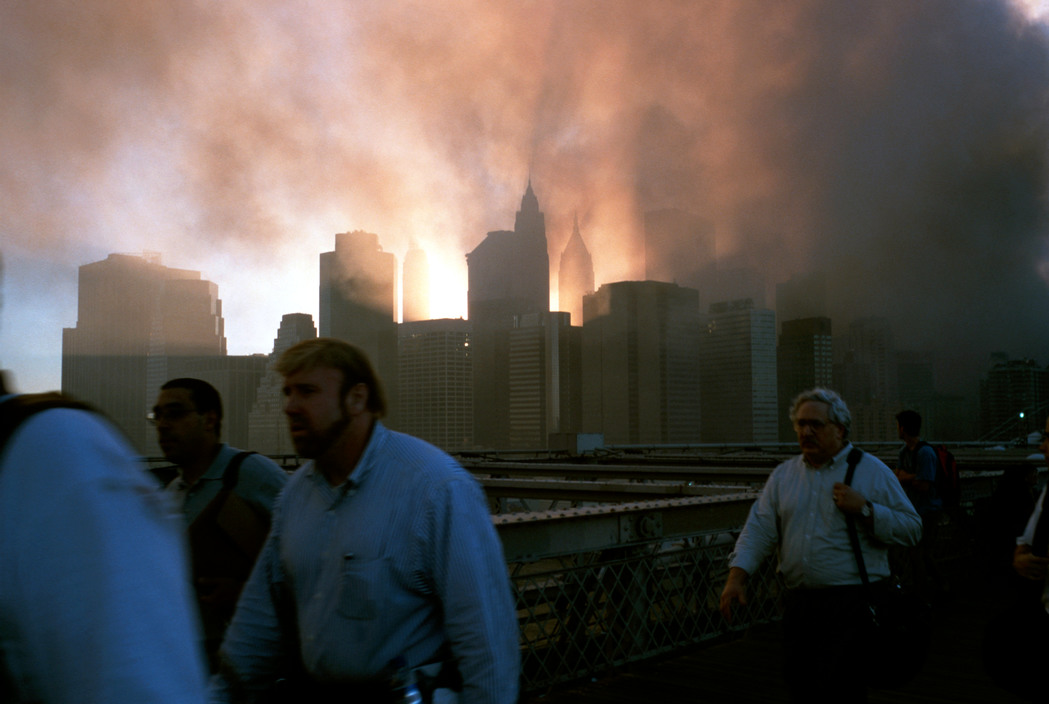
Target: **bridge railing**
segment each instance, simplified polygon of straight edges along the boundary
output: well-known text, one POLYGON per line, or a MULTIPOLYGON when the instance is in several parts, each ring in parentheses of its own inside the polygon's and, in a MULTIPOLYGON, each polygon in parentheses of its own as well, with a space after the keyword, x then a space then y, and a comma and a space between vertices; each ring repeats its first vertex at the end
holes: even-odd
MULTIPOLYGON (((669 544, 658 541, 534 562, 511 564, 511 576, 516 593, 521 639, 524 692, 534 692, 558 683, 586 678, 621 666, 724 636, 729 630, 718 610, 718 599, 725 579, 727 559, 733 545, 720 533, 695 535, 669 544)), ((778 618, 777 606, 780 584, 769 561, 749 581, 749 607, 741 610, 732 628, 739 629, 778 618)))

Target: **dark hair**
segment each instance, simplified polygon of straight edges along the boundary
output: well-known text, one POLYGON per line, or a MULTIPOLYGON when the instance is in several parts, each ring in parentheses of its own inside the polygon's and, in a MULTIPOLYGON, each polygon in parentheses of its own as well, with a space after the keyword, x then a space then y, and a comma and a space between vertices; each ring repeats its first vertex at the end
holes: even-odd
POLYGON ((216 415, 216 435, 220 437, 223 414, 222 402, 219 392, 209 383, 200 379, 183 377, 170 380, 162 385, 161 390, 178 389, 184 389, 189 391, 191 400, 199 413, 214 411, 216 415))
POLYGON ((922 422, 922 418, 918 412, 911 410, 904 410, 897 414, 895 417, 899 425, 908 436, 917 437, 920 433, 922 422))
POLYGON ((274 367, 277 372, 286 377, 297 372, 308 371, 321 367, 331 368, 343 373, 343 380, 339 397, 343 398, 357 383, 363 383, 368 389, 367 409, 377 417, 382 417, 386 411, 385 395, 379 379, 368 358, 362 350, 344 341, 332 338, 314 338, 301 341, 285 351, 281 356, 274 367))

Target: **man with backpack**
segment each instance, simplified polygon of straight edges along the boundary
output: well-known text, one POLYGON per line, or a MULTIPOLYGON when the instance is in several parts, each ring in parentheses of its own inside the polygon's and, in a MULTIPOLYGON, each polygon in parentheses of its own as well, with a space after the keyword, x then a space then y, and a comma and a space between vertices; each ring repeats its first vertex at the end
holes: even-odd
POLYGON ((896 415, 899 437, 904 443, 899 452, 898 464, 894 472, 922 520, 922 538, 916 546, 894 550, 894 559, 900 569, 902 581, 909 582, 928 598, 941 597, 945 589, 933 558, 933 550, 943 515, 943 502, 939 490, 940 461, 936 449, 920 439, 922 419, 918 411, 904 410, 896 415))
POLYGON ((178 474, 167 486, 167 492, 174 497, 186 518, 194 582, 205 638, 205 649, 213 664, 227 624, 232 617, 239 596, 269 530, 272 504, 287 480, 287 474, 273 461, 259 454, 241 451, 220 441, 223 412, 220 394, 211 384, 197 378, 177 378, 166 382, 162 387, 149 419, 157 428, 158 443, 166 459, 177 466, 178 474))

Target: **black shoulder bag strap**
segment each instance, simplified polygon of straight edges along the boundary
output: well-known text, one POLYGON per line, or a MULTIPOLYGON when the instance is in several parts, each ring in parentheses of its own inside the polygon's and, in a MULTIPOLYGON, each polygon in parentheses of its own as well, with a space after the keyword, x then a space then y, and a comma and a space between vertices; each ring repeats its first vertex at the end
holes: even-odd
MULTIPOLYGON (((854 517, 852 514, 847 514, 845 518, 850 541, 857 563, 860 576, 866 591, 870 598, 870 587, 869 578, 866 570, 854 517)), ((853 447, 847 457, 848 468, 844 481, 845 485, 850 486, 857 466, 864 452, 858 448, 853 447)))
POLYGON ((1031 547, 1033 554, 1043 557, 1049 552, 1049 490, 1047 490, 1042 501, 1041 510, 1038 523, 1036 525, 1031 547))

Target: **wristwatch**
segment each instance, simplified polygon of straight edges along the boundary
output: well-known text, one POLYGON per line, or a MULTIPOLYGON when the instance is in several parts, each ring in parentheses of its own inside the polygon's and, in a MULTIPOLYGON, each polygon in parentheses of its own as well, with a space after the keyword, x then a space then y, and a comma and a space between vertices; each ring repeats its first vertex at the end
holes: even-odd
POLYGON ((869 518, 873 516, 873 505, 871 501, 867 501, 861 510, 861 518, 869 518))

